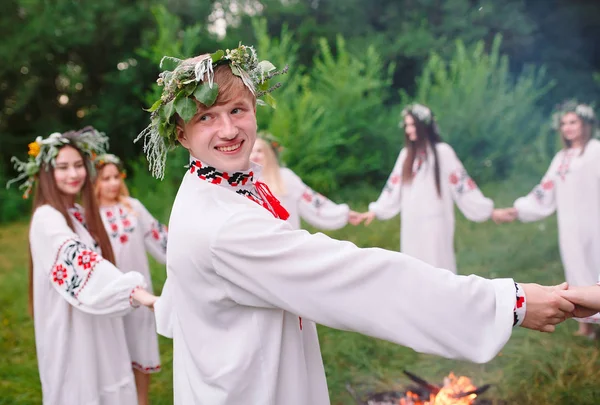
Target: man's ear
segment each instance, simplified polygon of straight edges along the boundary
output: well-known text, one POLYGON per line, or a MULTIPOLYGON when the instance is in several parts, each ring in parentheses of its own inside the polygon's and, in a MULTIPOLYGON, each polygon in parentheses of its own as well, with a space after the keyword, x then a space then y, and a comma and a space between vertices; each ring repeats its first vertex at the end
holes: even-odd
POLYGON ((178 123, 176 126, 177 139, 180 144, 185 148, 189 150, 190 146, 189 147, 189 142, 185 134, 185 131, 183 127, 178 123))

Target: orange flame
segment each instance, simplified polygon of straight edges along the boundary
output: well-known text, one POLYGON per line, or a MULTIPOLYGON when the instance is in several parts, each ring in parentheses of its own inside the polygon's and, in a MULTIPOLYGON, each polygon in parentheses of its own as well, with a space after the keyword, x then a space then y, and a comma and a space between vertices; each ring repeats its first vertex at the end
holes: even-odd
POLYGON ((429 401, 421 401, 418 395, 412 392, 407 392, 404 398, 400 399, 399 405, 472 405, 477 396, 475 393, 461 398, 457 398, 454 396, 467 392, 475 390, 477 388, 468 377, 463 376, 457 377, 451 372, 448 377, 444 379, 444 387, 436 395, 431 393, 429 401))

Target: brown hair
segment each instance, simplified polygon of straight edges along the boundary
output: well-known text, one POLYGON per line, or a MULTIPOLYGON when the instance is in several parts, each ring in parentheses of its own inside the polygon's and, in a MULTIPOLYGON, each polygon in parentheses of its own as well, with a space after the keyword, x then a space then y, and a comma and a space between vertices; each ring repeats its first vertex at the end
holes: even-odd
POLYGON ((125 172, 121 165, 109 162, 104 163, 96 165, 96 175, 94 179, 94 193, 97 201, 100 202, 100 187, 99 182, 102 171, 109 165, 114 165, 118 171, 121 175, 120 182, 120 187, 119 194, 117 198, 117 202, 122 204, 126 207, 128 211, 133 212, 133 209, 130 204, 128 198, 130 194, 126 184, 123 178, 125 172))
MULTIPOLYGON (((61 147, 60 149, 68 147, 74 148, 80 155, 83 159, 86 170, 86 175, 84 184, 80 193, 80 200, 85 212, 87 230, 100 247, 103 258, 115 264, 114 253, 109 239, 100 216, 98 204, 94 195, 92 182, 90 176, 91 163, 84 153, 72 143, 61 147)), ((60 212, 65 219, 69 227, 75 232, 73 222, 68 212, 69 207, 65 204, 64 199, 57 187, 54 176, 54 168, 52 164, 44 163, 41 166, 37 176, 33 200, 32 212, 44 205, 49 205, 60 212)), ((33 317, 33 263, 30 246, 29 252, 30 256, 29 279, 29 311, 33 317)), ((73 139, 77 133, 75 132, 70 132, 62 135, 68 139, 73 139)))
POLYGON ((436 144, 442 142, 441 137, 438 132, 434 117, 432 112, 431 124, 428 124, 420 120, 414 115, 409 112, 407 115, 413 118, 416 130, 417 140, 413 142, 408 137, 405 130, 405 143, 407 150, 407 156, 404 162, 402 170, 402 182, 409 185, 413 179, 413 163, 418 152, 427 152, 427 146, 431 146, 434 158, 435 183, 438 196, 441 197, 440 172, 440 167, 436 144))

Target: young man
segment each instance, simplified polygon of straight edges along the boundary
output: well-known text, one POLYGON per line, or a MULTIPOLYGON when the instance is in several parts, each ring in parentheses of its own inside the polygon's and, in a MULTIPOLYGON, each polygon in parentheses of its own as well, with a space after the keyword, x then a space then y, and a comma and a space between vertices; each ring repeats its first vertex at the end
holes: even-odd
POLYGON ((155 306, 159 332, 174 339, 174 404, 252 404, 321 405, 330 404, 315 322, 338 329, 355 331, 436 355, 485 363, 495 356, 508 340, 514 325, 549 332, 575 310, 573 304, 556 294, 553 288, 529 284, 518 285, 511 279, 488 280, 475 276, 458 276, 399 253, 378 249, 359 249, 354 244, 292 228, 284 220, 288 214, 264 185, 256 181, 260 168, 248 161, 256 136, 256 99, 269 90, 268 80, 277 73, 269 62, 258 62, 253 49, 242 45, 236 49, 178 62, 174 70, 163 72, 158 80, 164 87, 163 95, 152 107, 151 125, 141 133, 154 175, 162 176, 166 151, 178 142, 190 151, 191 161, 175 200, 170 220, 167 256, 168 277, 161 298, 155 306))

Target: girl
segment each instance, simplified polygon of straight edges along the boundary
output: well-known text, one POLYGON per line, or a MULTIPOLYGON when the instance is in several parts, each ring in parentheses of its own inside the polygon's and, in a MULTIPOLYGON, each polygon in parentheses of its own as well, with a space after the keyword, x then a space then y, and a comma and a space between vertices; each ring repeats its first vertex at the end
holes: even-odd
POLYGON ((89 174, 89 157, 102 150, 108 139, 89 126, 80 131, 61 134, 56 132, 45 139, 39 137, 29 145, 29 160, 24 163, 13 157, 16 169, 22 173, 14 181, 25 180, 25 198, 35 184, 32 220, 30 224, 30 308, 33 314, 38 362, 44 405, 136 405, 137 398, 121 316, 141 304, 151 308, 156 298, 144 290, 145 284, 144 277, 138 272, 121 273, 114 265, 114 255, 100 217, 89 174), (75 204, 79 198, 82 205, 75 204))
POLYGON ((262 132, 256 140, 251 153, 250 160, 262 167, 260 180, 266 184, 288 212, 289 216, 287 220, 294 229, 300 229, 300 217, 315 227, 322 229, 332 230, 344 227, 348 222, 352 222, 358 217, 358 213, 351 211, 346 204, 336 204, 309 188, 292 170, 280 166, 278 156, 280 146, 273 136, 262 132))
POLYGON ((392 218, 401 212, 401 251, 437 267, 447 269, 456 273, 456 262, 454 250, 454 202, 464 214, 471 221, 482 222, 496 215, 492 200, 485 198, 475 183, 469 176, 452 148, 441 140, 433 114, 428 107, 414 103, 403 110, 400 127, 404 129, 405 139, 405 146, 401 151, 386 185, 377 201, 369 205, 369 211, 361 216, 367 226, 375 217, 383 220, 392 218))
MULTIPOLYGON (((563 104, 553 116, 553 127, 559 131, 564 147, 555 156, 540 183, 526 196, 515 200, 513 208, 506 209, 524 222, 540 220, 556 212, 558 217, 559 244, 566 280, 570 286, 574 287, 591 285, 597 282, 600 269, 600 141, 592 138, 596 123, 594 111, 590 106, 571 101, 563 104)), ((593 336, 593 326, 580 321, 576 335, 593 336)))
MULTIPOLYGON (((150 252, 156 260, 163 264, 166 263, 167 232, 165 227, 156 220, 138 200, 129 197, 129 193, 124 181, 125 173, 120 159, 110 153, 98 156, 95 160, 97 175, 95 182, 95 194, 100 206, 100 211, 104 226, 109 236, 117 266, 125 272, 136 270, 143 274, 149 290, 153 290, 146 251, 150 252)), ((123 322, 137 388, 139 405, 148 405, 148 392, 151 373, 160 371, 160 360, 154 315, 150 310, 143 308, 124 316, 123 322)))

